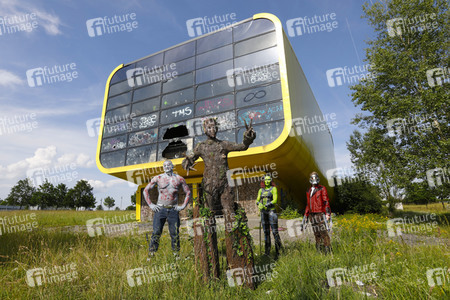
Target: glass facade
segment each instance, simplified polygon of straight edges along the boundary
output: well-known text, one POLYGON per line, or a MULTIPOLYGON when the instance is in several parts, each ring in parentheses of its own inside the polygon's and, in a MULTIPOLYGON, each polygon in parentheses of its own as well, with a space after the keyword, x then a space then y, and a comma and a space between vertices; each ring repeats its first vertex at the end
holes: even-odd
POLYGON ((278 62, 278 54, 274 24, 266 19, 256 19, 188 42, 125 66, 117 71, 110 81, 100 153, 101 164, 106 168, 112 168, 140 164, 181 157, 190 152, 197 143, 206 139, 201 127, 202 118, 210 116, 217 117, 220 124, 218 138, 234 142, 242 142, 245 129, 244 120, 249 123, 252 118, 257 137, 251 147, 266 145, 276 140, 284 127, 284 116, 278 62))

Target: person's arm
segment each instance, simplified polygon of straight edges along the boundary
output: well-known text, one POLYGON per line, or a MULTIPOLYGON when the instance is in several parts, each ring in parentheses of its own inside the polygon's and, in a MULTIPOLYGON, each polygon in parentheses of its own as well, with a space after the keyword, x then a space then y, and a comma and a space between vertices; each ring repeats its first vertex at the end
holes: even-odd
POLYGON ((150 182, 146 187, 144 190, 144 197, 151 210, 155 212, 159 210, 160 208, 159 206, 152 203, 149 196, 149 190, 151 190, 157 183, 157 176, 154 176, 150 182))
POLYGON ((192 167, 194 167, 196 163, 194 162, 201 156, 200 147, 201 143, 199 143, 194 149, 193 154, 184 158, 181 165, 182 165, 183 169, 184 169, 187 171, 187 175, 189 175, 189 170, 193 170, 195 171, 197 170, 192 167))
POLYGON ((252 127, 252 118, 250 124, 251 125, 247 125, 246 121, 244 120, 246 131, 244 132, 243 143, 239 144, 226 141, 223 142, 224 147, 228 152, 235 151, 244 151, 248 149, 249 147, 253 142, 256 137, 256 133, 254 131, 252 127))
POLYGON ((258 207, 259 210, 260 208, 260 210, 264 208, 264 206, 261 202, 261 197, 262 189, 260 188, 258 192, 257 201, 256 203, 258 207))
POLYGON ((325 209, 325 213, 326 213, 327 220, 329 220, 331 216, 331 208, 329 204, 329 200, 326 188, 324 186, 322 191, 323 199, 325 209))
POLYGON ((188 203, 190 198, 191 192, 188 185, 187 184, 185 180, 185 179, 180 176, 179 176, 183 189, 186 195, 184 201, 184 203, 180 206, 177 205, 176 208, 177 211, 181 211, 181 210, 185 209, 188 203))
POLYGON ((308 217, 310 212, 309 207, 309 200, 310 202, 309 195, 309 189, 306 194, 307 200, 307 205, 306 205, 304 217, 308 217))

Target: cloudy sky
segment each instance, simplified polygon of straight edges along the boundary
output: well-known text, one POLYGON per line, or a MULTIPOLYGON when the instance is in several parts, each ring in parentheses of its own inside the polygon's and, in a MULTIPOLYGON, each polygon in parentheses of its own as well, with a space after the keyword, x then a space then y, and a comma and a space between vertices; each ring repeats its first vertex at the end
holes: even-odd
POLYGON ((97 201, 111 195, 122 208, 130 205, 130 195, 136 190, 124 181, 100 172, 95 163, 96 150, 98 137, 89 125, 92 120, 101 116, 106 80, 114 68, 123 63, 127 63, 191 39, 186 23, 189 19, 218 16, 235 21, 243 20, 261 12, 272 13, 280 19, 311 87, 325 116, 335 114, 335 124, 332 129, 337 167, 347 167, 351 165, 346 143, 355 127, 349 124, 353 116, 360 111, 351 101, 349 85, 345 82, 330 82, 327 78, 327 70, 354 67, 364 71, 366 42, 375 36, 365 19, 361 19, 363 1, 347 0, 305 0, 273 1, 269 0, 229 1, 200 0, 196 1, 83 1, 0 0, 0 143, 1 147, 0 166, 0 199, 5 199, 14 183, 38 169, 61 174, 61 181, 71 187, 80 179, 87 179, 93 187, 97 201), (99 35, 88 28, 89 20, 103 17, 114 18, 125 24, 130 21, 129 30, 99 35), (295 31, 290 20, 298 18, 316 20, 325 30, 319 32, 295 31), (70 73, 59 82, 43 83, 31 76, 38 67, 51 72, 70 73))

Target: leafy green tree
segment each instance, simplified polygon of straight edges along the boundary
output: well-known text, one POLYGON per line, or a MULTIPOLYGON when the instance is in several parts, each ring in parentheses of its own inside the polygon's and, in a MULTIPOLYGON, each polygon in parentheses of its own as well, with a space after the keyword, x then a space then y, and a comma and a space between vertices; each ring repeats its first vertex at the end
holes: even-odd
POLYGON ((357 131, 352 134, 348 147, 352 156, 352 161, 357 167, 361 167, 372 161, 382 162, 385 168, 378 184, 389 203, 393 205, 396 200, 391 189, 402 189, 413 183, 415 179, 426 180, 426 170, 444 167, 449 158, 449 132, 448 120, 450 116, 449 105, 450 101, 449 84, 435 78, 435 72, 448 67, 449 63, 448 33, 450 28, 448 0, 384 0, 379 2, 367 3, 363 6, 364 16, 375 30, 375 38, 369 41, 366 53, 366 62, 371 65, 371 71, 377 76, 371 80, 361 80, 359 84, 351 87, 353 102, 369 114, 359 114, 352 121, 366 132, 362 134, 357 131))
POLYGON ((120 211, 120 208, 118 207, 115 208, 116 211, 120 211))
POLYGON ((32 198, 33 194, 36 190, 34 186, 32 186, 31 181, 27 178, 18 181, 16 185, 12 187, 10 192, 5 200, 9 205, 16 205, 21 207, 31 206, 33 205, 32 198))
POLYGON ((97 209, 95 210, 102 211, 104 210, 102 205, 101 204, 97 206, 96 208, 97 209))
POLYGON ((94 208, 96 200, 93 194, 93 189, 90 185, 86 180, 79 180, 73 188, 69 190, 67 204, 71 207, 71 205, 78 208, 83 207, 87 209, 90 208, 94 208))
POLYGON ((103 202, 106 207, 108 207, 109 210, 111 210, 109 209, 115 205, 115 200, 111 197, 109 196, 105 198, 103 202))
POLYGON ((132 195, 131 196, 131 201, 132 205, 134 205, 135 207, 136 203, 136 192, 132 195))
POLYGON ((57 205, 57 190, 55 186, 47 180, 44 181, 33 194, 32 199, 33 205, 37 205, 41 208, 43 208, 52 207, 57 205))
POLYGON ((59 207, 64 207, 65 205, 66 199, 68 192, 68 188, 65 184, 61 183, 59 183, 56 187, 56 206, 59 207))
POLYGON ((436 202, 433 200, 437 197, 436 196, 433 190, 431 189, 426 181, 422 181, 424 182, 416 182, 411 184, 406 187, 406 193, 405 202, 409 203, 420 204, 424 204, 428 205, 429 203, 436 202))
POLYGON ((136 206, 131 205, 127 207, 126 206, 126 210, 136 210, 136 206))
POLYGON ((368 213, 380 213, 382 210, 382 201, 379 195, 379 191, 377 187, 368 182, 364 181, 361 182, 348 180, 346 180, 340 185, 335 187, 336 201, 332 210, 342 213, 346 212, 363 214, 368 213))

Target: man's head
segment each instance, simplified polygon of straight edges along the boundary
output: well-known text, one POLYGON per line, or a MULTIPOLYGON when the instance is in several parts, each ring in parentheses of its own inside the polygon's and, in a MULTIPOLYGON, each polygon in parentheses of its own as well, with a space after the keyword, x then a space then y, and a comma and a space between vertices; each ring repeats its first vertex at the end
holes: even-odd
POLYGON ((216 118, 208 118, 203 121, 203 129, 206 135, 211 138, 215 138, 218 130, 218 124, 216 118))
POLYGON ((164 161, 163 165, 163 169, 166 174, 170 174, 173 173, 173 167, 174 169, 173 163, 169 160, 165 160, 167 161, 164 161))
POLYGON ((319 182, 320 181, 319 176, 317 172, 313 172, 310 174, 310 178, 309 180, 312 185, 317 185, 319 182))

